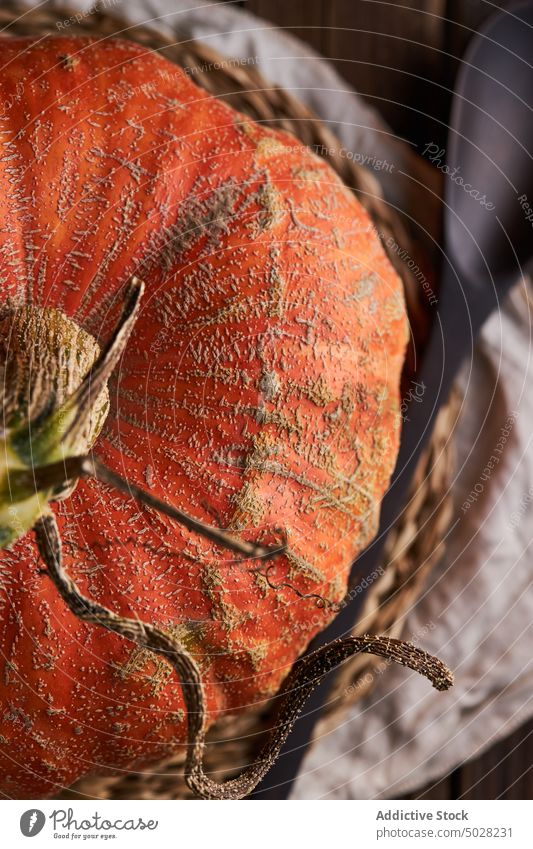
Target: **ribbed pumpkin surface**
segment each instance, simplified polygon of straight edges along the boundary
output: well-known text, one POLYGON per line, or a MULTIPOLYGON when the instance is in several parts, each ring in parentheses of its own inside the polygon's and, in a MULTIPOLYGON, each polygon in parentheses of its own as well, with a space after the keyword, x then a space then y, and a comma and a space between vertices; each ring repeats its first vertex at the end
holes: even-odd
MULTIPOLYGON (((39 42, 4 40, 0 78, 0 225, 1 307, 23 302, 62 309, 102 343, 116 318, 123 288, 132 273, 144 279, 147 289, 132 339, 110 386, 111 411, 95 450, 108 465, 198 518, 268 545, 286 538, 287 553, 275 561, 266 579, 261 561, 238 561, 204 540, 96 482, 80 483, 73 496, 57 506, 67 569, 86 594, 120 613, 152 622, 180 635, 202 667, 211 722, 225 711, 241 710, 275 692, 298 655, 335 614, 331 606, 298 596, 313 592, 334 603, 344 596, 350 563, 375 532, 380 502, 396 458, 399 427, 399 380, 406 340, 406 320, 401 285, 384 254, 366 213, 329 167, 289 136, 261 127, 200 90, 176 66, 130 42, 59 38, 39 42)), ((102 630, 77 622, 40 568, 31 533, 1 555, 1 651, 0 785, 7 796, 41 797, 104 765, 126 769, 161 758, 186 738, 182 693, 166 663, 102 630)))

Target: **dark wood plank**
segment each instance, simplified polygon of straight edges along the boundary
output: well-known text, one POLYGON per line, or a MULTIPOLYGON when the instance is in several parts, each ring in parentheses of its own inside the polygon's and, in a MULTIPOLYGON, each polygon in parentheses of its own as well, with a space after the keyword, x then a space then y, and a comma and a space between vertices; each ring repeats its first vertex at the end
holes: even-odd
POLYGON ((450 777, 446 776, 440 780, 432 783, 428 785, 423 789, 405 797, 408 799, 420 799, 427 800, 448 799, 452 798, 450 777))
POLYGON ((533 719, 490 748, 480 756, 462 765, 447 776, 420 789, 405 797, 409 799, 463 799, 467 800, 484 799, 533 799, 533 719))
POLYGON ((513 799, 533 798, 533 721, 528 723, 491 748, 480 758, 466 764, 460 769, 460 798, 471 799, 494 799, 498 798, 513 799))
POLYGON ((472 35, 488 17, 495 13, 497 9, 510 5, 510 0, 493 0, 489 3, 482 0, 448 0, 446 11, 448 32, 446 37, 448 48, 454 58, 459 59, 463 54, 468 42, 472 35))
POLYGON ((436 51, 443 46, 444 30, 441 19, 446 0, 426 0, 421 11, 419 0, 404 0, 399 4, 377 0, 313 0, 309 2, 278 0, 248 0, 245 7, 288 29, 310 43, 329 59, 343 77, 379 111, 399 134, 410 138, 422 132, 418 127, 426 122, 423 113, 435 103, 434 79, 443 75, 441 54, 436 51), (307 29, 310 25, 320 25, 323 30, 307 29))
POLYGON ((435 111, 441 112, 439 91, 436 87, 442 76, 442 62, 439 50, 443 48, 444 31, 441 22, 446 0, 427 0, 424 4, 411 0, 398 4, 376 0, 361 0, 355 3, 348 0, 335 0, 330 7, 329 49, 326 53, 334 62, 337 69, 370 104, 377 108, 399 135, 414 141, 435 136, 435 131, 428 132, 427 125, 433 121, 435 111))

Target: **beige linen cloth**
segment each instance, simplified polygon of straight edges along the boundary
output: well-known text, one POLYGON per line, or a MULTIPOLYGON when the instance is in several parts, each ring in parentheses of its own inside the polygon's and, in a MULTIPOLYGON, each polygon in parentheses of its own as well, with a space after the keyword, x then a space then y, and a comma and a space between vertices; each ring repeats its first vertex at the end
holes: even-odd
MULTIPOLYGON (((484 328, 476 344, 473 359, 463 367, 460 382, 463 399, 461 415, 452 437, 457 455, 457 473, 453 488, 456 511, 444 558, 432 575, 423 597, 408 614, 404 636, 422 635, 417 640, 424 648, 442 657, 456 673, 455 687, 446 694, 437 693, 418 675, 390 666, 379 679, 371 695, 351 708, 336 729, 319 737, 307 755, 292 794, 293 799, 344 798, 394 798, 441 777, 463 761, 472 758, 533 715, 533 594, 530 590, 533 573, 533 449, 531 438, 533 415, 533 372, 530 307, 522 284, 484 328)), ((373 168, 380 159, 393 165, 374 170, 392 204, 415 210, 422 194, 428 216, 432 205, 427 189, 435 178, 406 145, 400 145, 374 112, 367 108, 331 66, 296 39, 234 6, 191 0, 104 0, 103 7, 162 29, 179 41, 193 36, 228 56, 250 58, 268 79, 284 86, 314 109, 358 161, 373 168)), ((80 10, 94 4, 79 3, 80 10)))

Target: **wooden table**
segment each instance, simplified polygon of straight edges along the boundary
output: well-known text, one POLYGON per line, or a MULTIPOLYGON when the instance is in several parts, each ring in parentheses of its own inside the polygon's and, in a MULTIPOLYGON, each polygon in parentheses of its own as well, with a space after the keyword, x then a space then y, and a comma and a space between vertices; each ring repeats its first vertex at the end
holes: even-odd
MULTIPOLYGON (((498 7, 505 7, 510 3, 478 0, 361 0, 243 0, 236 4, 288 30, 311 45, 331 62, 339 73, 372 105, 378 109, 397 134, 409 140, 420 149, 430 141, 444 145, 451 97, 458 64, 473 31, 498 7)), ((533 722, 530 722, 474 760, 464 764, 438 781, 407 798, 444 799, 533 799, 533 722)))

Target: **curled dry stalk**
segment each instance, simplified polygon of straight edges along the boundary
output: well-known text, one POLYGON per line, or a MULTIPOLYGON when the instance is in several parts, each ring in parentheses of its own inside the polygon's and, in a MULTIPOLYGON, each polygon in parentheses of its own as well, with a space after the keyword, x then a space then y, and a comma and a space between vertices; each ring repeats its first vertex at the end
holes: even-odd
MULTIPOLYGON (((97 356, 74 392, 57 402, 59 375, 49 373, 54 358, 44 344, 45 356, 37 347, 27 361, 20 364, 22 357, 10 356, 9 343, 2 362, 3 383, 16 385, 2 398, 4 419, 25 403, 37 410, 27 423, 19 425, 6 448, 6 454, 14 445, 25 462, 6 467, 6 472, 3 496, 9 495, 12 502, 40 493, 47 495, 46 500, 56 500, 69 494, 80 478, 93 477, 167 516, 222 547, 247 558, 268 558, 281 551, 282 547, 267 547, 245 541, 200 521, 159 499, 113 471, 87 452, 98 435, 108 407, 107 382, 125 348, 137 318, 144 285, 140 279, 133 277, 127 288, 119 321, 108 342, 97 356), (33 398, 31 384, 43 384, 46 388, 37 400, 33 398)), ((19 335, 50 335, 49 326, 53 325, 56 338, 71 332, 73 323, 62 319, 67 327, 62 326, 53 311, 40 311, 39 315, 23 316, 19 324, 19 335)), ((42 506, 36 502, 35 508, 39 514, 42 506)))
POLYGON ((48 573, 70 610, 81 620, 108 629, 164 658, 173 668, 178 678, 187 711, 188 743, 185 776, 189 788, 200 797, 207 799, 241 799, 251 793, 275 761, 283 744, 309 696, 320 679, 345 660, 360 652, 378 655, 412 669, 427 677, 437 690, 446 690, 454 683, 451 673, 441 661, 408 642, 379 636, 353 636, 335 641, 298 661, 291 671, 278 695, 279 705, 274 725, 256 759, 238 776, 223 783, 216 782, 206 773, 203 764, 205 751, 206 717, 204 692, 200 670, 192 656, 178 639, 147 623, 120 616, 83 595, 62 567, 61 542, 54 514, 50 512, 40 518, 35 527, 37 543, 48 573))
MULTIPOLYGON (((76 584, 63 570, 61 540, 57 522, 47 503, 68 496, 80 478, 93 478, 113 487, 174 520, 211 541, 245 558, 270 558, 283 552, 285 544, 269 547, 239 539, 194 518, 159 499, 117 474, 89 453, 108 411, 107 381, 121 355, 135 323, 143 290, 143 283, 134 277, 127 288, 120 321, 106 346, 99 353, 95 342, 64 316, 31 308, 21 310, 14 322, 20 343, 15 339, 14 354, 4 347, 2 369, 4 430, 0 430, 6 458, 0 490, 0 547, 5 547, 32 527, 48 574, 68 607, 78 619, 109 630, 164 658, 175 670, 187 709, 188 745, 185 772, 187 784, 200 797, 211 799, 240 799, 250 794, 272 765, 300 712, 319 679, 359 651, 378 655, 417 671, 426 676, 437 689, 443 690, 452 685, 452 675, 441 661, 406 642, 383 637, 357 636, 338 640, 297 661, 279 693, 276 720, 257 758, 237 777, 220 784, 209 777, 204 770, 205 736, 207 729, 204 691, 199 667, 185 646, 175 637, 148 623, 122 616, 84 596, 76 584), (57 338, 68 337, 69 345, 77 345, 80 334, 83 344, 92 348, 92 364, 76 383, 75 391, 66 392, 60 366, 53 359, 57 338), (17 503, 29 504, 15 528, 5 523, 17 503), (28 354, 24 346, 26 336, 44 336, 28 354), (16 416, 23 403, 33 414, 22 425, 16 416), (44 397, 35 397, 33 385, 48 389, 44 397), (5 428, 11 415, 12 428, 5 428)), ((269 566, 263 573, 271 589, 294 588, 284 582, 278 585, 271 582, 269 566)), ((302 598, 326 601, 316 594, 295 593, 302 598)))

